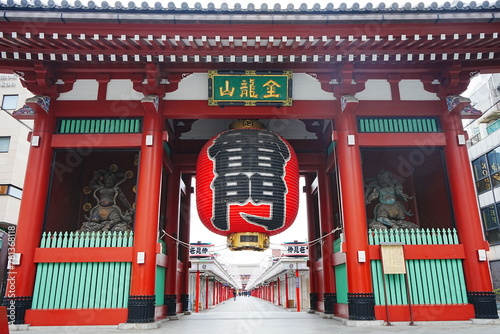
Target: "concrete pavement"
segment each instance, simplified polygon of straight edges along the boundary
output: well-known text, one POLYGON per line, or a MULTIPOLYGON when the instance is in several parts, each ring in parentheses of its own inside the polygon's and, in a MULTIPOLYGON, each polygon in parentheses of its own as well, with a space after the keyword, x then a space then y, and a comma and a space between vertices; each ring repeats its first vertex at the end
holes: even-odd
MULTIPOLYGON (((106 334, 110 333, 119 334, 134 334, 145 333, 149 334, 166 333, 247 334, 298 334, 331 333, 339 334, 350 333, 383 333, 442 334, 446 333, 461 334, 469 333, 494 334, 500 333, 500 321, 496 320, 496 324, 480 325, 474 324, 470 321, 462 322, 434 322, 410 326, 406 323, 399 323, 392 326, 384 326, 379 322, 364 322, 370 326, 355 327, 347 326, 334 319, 327 319, 318 314, 311 314, 304 312, 291 312, 265 301, 252 297, 238 297, 236 301, 231 299, 211 309, 189 315, 183 316, 179 320, 163 321, 159 324, 159 328, 147 330, 135 329, 120 330, 115 326, 55 327, 31 327, 23 333, 34 334, 53 334, 57 333, 72 334, 106 334)), ((11 333, 15 332, 15 328, 11 327, 11 333)))

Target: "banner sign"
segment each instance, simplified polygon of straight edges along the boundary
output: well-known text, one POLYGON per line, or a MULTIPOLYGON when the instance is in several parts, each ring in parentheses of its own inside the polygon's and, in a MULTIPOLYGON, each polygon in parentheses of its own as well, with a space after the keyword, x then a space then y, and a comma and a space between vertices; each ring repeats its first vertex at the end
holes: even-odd
POLYGON ((213 70, 208 72, 209 82, 209 97, 208 101, 210 106, 292 106, 292 71, 219 71, 213 70))
POLYGON ((210 243, 191 243, 189 252, 191 258, 201 258, 212 257, 212 254, 210 253, 211 247, 215 246, 214 245, 210 243))
POLYGON ((308 244, 304 242, 285 242, 285 243, 281 245, 285 247, 285 252, 284 250, 283 256, 288 257, 307 257, 308 255, 308 244))

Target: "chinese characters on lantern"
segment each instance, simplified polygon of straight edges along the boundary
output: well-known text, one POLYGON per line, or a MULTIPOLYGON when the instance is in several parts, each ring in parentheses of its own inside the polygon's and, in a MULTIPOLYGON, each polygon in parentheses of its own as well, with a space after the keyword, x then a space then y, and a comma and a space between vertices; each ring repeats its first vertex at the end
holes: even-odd
POLYGON ((214 191, 214 215, 211 222, 217 229, 225 231, 229 230, 228 212, 230 204, 243 205, 250 202, 255 206, 266 204, 270 206, 268 214, 262 215, 259 207, 257 211, 245 210, 240 213, 241 217, 250 223, 264 227, 268 231, 276 230, 284 226, 285 204, 285 195, 287 188, 283 178, 285 165, 290 157, 290 152, 287 146, 281 139, 273 133, 256 129, 247 129, 243 130, 234 130, 225 132, 215 139, 213 144, 208 150, 208 157, 214 161, 215 178, 212 184, 214 191))

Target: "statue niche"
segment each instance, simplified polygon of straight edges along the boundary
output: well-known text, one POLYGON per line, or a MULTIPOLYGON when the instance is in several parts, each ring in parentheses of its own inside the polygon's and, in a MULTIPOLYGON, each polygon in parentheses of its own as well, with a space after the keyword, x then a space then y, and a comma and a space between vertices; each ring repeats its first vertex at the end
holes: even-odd
POLYGON ((122 173, 117 172, 117 166, 113 164, 108 170, 98 170, 94 172, 94 177, 84 189, 85 194, 92 194, 97 203, 93 207, 89 202, 84 205, 84 211, 90 211, 88 216, 84 216, 86 220, 82 225, 79 231, 83 232, 102 231, 132 231, 134 209, 130 204, 120 187, 124 182, 133 177, 133 172, 129 171, 122 173), (123 210, 117 203, 117 199, 125 209, 123 210))
POLYGON ((406 202, 413 198, 403 192, 403 186, 401 182, 395 178, 393 174, 385 169, 381 169, 375 178, 365 179, 365 202, 368 206, 373 200, 378 199, 378 202, 375 206, 373 212, 373 219, 369 221, 369 229, 413 229, 420 227, 412 222, 406 220, 406 218, 413 215, 411 212, 406 210, 404 204, 397 199, 400 198, 406 202))

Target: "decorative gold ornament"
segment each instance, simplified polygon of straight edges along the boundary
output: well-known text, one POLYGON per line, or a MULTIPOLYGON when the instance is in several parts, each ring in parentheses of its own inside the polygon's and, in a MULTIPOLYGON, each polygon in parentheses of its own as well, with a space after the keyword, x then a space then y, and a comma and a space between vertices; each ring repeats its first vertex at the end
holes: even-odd
POLYGON ((132 189, 134 193, 137 193, 137 185, 134 185, 132 189))
POLYGON ((90 211, 92 207, 91 203, 85 203, 83 206, 83 210, 88 212, 89 211, 90 211))
POLYGON ((134 157, 134 166, 138 166, 139 162, 139 154, 136 154, 134 157))
POLYGON ((134 174, 131 170, 127 170, 125 173, 125 176, 129 179, 131 179, 134 175, 134 174))
POLYGON ((83 193, 88 195, 89 194, 91 193, 91 188, 89 186, 85 186, 83 189, 83 193))
POLYGON ((261 122, 256 120, 245 119, 247 120, 241 120, 231 123, 230 128, 231 129, 254 128, 259 129, 265 129, 265 125, 261 122))
POLYGON ((233 251, 244 250, 263 251, 269 248, 270 242, 269 235, 264 233, 256 232, 238 232, 229 234, 227 238, 227 245, 229 249, 233 251))
POLYGON ((112 172, 116 172, 118 170, 118 166, 116 164, 112 164, 109 166, 109 170, 112 172))

